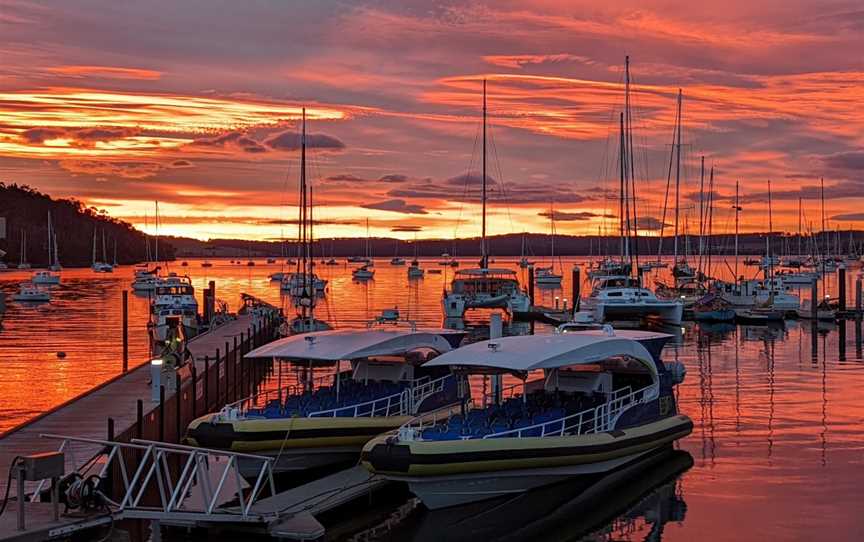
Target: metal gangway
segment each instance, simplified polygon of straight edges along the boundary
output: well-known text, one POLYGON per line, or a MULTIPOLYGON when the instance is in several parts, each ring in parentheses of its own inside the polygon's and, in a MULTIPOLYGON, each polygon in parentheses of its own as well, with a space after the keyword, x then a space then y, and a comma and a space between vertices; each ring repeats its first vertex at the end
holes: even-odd
MULTIPOLYGON (((119 472, 120 481, 118 495, 112 495, 112 488, 102 486, 97 490, 115 519, 146 519, 168 523, 189 524, 222 522, 270 524, 279 520, 280 511, 269 508, 262 512, 254 508, 267 488, 270 496, 276 494, 273 472, 273 458, 263 456, 137 439, 127 443, 43 433, 40 437, 62 441, 58 451, 70 449, 77 442, 104 446, 103 451, 74 473, 66 473, 80 480, 89 479, 95 475, 101 481, 112 480, 113 490, 119 486, 112 479, 119 472), (249 464, 258 469, 254 481, 247 483, 241 475, 239 464, 241 460, 247 462, 243 472, 248 472, 249 464), (260 469, 255 466, 260 461, 260 469)), ((30 500, 37 500, 47 480, 41 480, 30 500)))

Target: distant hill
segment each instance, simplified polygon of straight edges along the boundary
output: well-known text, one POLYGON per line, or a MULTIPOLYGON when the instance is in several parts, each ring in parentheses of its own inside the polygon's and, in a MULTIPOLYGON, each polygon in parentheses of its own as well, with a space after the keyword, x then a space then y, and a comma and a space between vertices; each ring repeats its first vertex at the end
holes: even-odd
MULTIPOLYGON (((115 241, 117 263, 130 264, 142 261, 146 255, 145 235, 126 222, 112 218, 103 211, 87 206, 74 199, 54 199, 30 187, 0 183, 0 218, 6 218, 6 239, 0 239, 0 250, 7 252, 3 260, 9 264, 19 263, 23 231, 26 235, 26 259, 35 267, 47 265, 48 247, 47 215, 50 209, 57 239, 60 264, 66 267, 87 266, 91 265, 93 236, 96 231, 98 252, 102 256, 102 238, 104 234, 108 261, 113 261, 115 241)), ((160 251, 170 258, 173 254, 173 249, 168 243, 160 244, 160 251)))

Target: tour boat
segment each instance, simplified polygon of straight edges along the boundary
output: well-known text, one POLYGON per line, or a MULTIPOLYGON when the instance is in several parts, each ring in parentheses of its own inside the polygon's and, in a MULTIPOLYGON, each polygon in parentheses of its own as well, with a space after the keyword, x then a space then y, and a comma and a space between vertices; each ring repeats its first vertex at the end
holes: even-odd
POLYGON ((49 290, 41 288, 32 283, 21 283, 19 287, 19 291, 12 296, 12 299, 16 301, 29 302, 48 302, 51 298, 49 290))
POLYGON ((639 279, 633 277, 617 275, 618 276, 599 276, 594 279, 594 286, 591 293, 585 302, 585 309, 593 310, 595 319, 600 322, 609 321, 655 319, 662 322, 676 325, 681 323, 683 315, 684 305, 682 301, 677 299, 666 300, 660 299, 648 289, 641 286, 639 279))
MULTIPOLYGON (((487 250, 486 225, 487 216, 486 209, 487 184, 485 131, 486 123, 486 83, 484 79, 482 112, 483 132, 484 136, 482 158, 482 216, 481 239, 481 256, 478 268, 456 271, 449 290, 445 289, 442 299, 443 310, 446 318, 462 318, 467 310, 482 308, 487 309, 502 308, 512 315, 529 312, 532 304, 531 297, 520 287, 515 271, 504 268, 488 268, 489 258, 487 250)), ((451 259, 450 263, 451 267, 456 260, 451 259)))
POLYGON ((184 335, 187 339, 197 335, 199 326, 198 319, 198 306, 195 296, 194 288, 189 277, 172 274, 158 280, 151 302, 151 320, 149 325, 153 339, 158 342, 166 339, 169 326, 169 318, 175 318, 179 317, 182 324, 184 335))
POLYGON ((30 281, 34 284, 43 285, 56 285, 60 284, 61 278, 58 274, 53 273, 48 270, 37 270, 34 274, 30 281))
MULTIPOLYGON (((193 421, 187 431, 187 441, 193 445, 276 457, 274 468, 276 472, 294 471, 358 460, 361 447, 374 436, 404 424, 416 414, 448 407, 457 401, 457 378, 444 368, 424 368, 421 364, 436 355, 450 351, 458 346, 464 336, 464 332, 442 329, 418 329, 413 326, 386 325, 360 330, 332 330, 282 338, 247 353, 244 357, 250 359, 281 360, 288 363, 299 377, 297 383, 285 387, 280 363, 277 388, 244 399, 193 421)), ((240 469, 260 469, 260 462, 247 465, 241 462, 240 469)))
POLYGON ((388 480, 407 482, 409 489, 431 510, 520 493, 565 480, 577 480, 611 471, 669 445, 691 433, 694 423, 677 409, 674 387, 683 380, 686 370, 679 362, 663 363, 659 354, 671 335, 637 331, 616 331, 607 325, 603 330, 546 335, 504 337, 471 344, 442 355, 424 364, 424 368, 450 367, 462 381, 460 407, 419 416, 397 429, 373 439, 362 448, 361 463, 367 470, 388 480), (491 374, 499 383, 492 396, 470 399, 466 376, 491 374), (502 389, 498 375, 516 375, 523 383, 502 389), (540 371, 544 376, 527 381, 540 371))

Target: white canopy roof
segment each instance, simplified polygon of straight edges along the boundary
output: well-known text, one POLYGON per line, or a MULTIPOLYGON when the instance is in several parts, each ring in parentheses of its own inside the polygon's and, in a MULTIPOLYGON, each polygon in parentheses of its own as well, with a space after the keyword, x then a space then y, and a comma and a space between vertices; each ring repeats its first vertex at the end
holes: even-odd
POLYGON ((452 365, 479 369, 484 368, 510 372, 520 372, 541 369, 550 369, 574 365, 595 363, 615 356, 627 356, 640 360, 656 375, 657 369, 650 352, 636 340, 624 336, 603 334, 603 332, 576 333, 504 337, 471 344, 439 356, 428 362, 423 366, 443 366, 452 365))
POLYGON ((400 355, 416 349, 427 348, 442 353, 452 350, 451 342, 457 344, 465 332, 443 329, 429 329, 415 330, 394 328, 390 329, 335 330, 309 333, 282 338, 251 351, 243 357, 248 358, 275 358, 334 362, 336 361, 358 359, 373 356, 400 355))

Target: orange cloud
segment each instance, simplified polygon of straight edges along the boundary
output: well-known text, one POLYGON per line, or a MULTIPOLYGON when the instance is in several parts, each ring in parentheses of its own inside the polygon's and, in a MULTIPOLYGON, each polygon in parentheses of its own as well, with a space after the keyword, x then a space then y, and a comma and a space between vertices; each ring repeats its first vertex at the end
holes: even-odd
POLYGON ((45 71, 56 75, 73 78, 79 78, 92 77, 110 79, 133 80, 157 80, 161 78, 162 72, 147 69, 104 66, 68 65, 66 66, 58 66, 45 68, 45 71))

